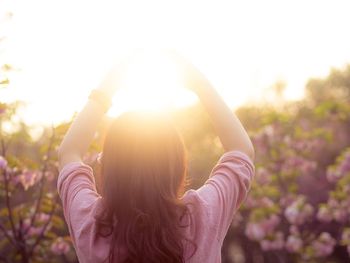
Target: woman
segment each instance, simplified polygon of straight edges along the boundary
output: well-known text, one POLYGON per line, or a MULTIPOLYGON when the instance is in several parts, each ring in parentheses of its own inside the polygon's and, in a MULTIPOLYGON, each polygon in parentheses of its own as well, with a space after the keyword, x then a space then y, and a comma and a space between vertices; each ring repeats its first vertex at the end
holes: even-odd
POLYGON ((254 151, 251 141, 241 123, 216 92, 207 79, 192 64, 177 56, 176 60, 180 66, 185 86, 196 93, 210 116, 226 153, 220 158, 206 182, 200 189, 184 191, 184 185, 186 169, 185 150, 181 138, 169 121, 164 118, 145 114, 129 113, 122 115, 113 122, 105 139, 101 161, 102 192, 97 193, 92 168, 82 163, 82 158, 93 138, 98 124, 111 104, 110 99, 118 87, 118 82, 122 74, 119 68, 112 70, 99 87, 91 93, 89 100, 69 129, 59 148, 59 166, 58 191, 61 198, 66 221, 80 262, 201 262, 221 262, 221 247, 235 212, 247 194, 254 172, 254 151))

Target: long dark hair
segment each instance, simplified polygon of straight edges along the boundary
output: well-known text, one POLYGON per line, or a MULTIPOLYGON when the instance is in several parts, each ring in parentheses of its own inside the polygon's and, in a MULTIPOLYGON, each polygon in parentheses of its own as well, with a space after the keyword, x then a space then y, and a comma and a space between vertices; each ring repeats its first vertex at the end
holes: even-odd
POLYGON ((184 262, 183 227, 180 223, 181 219, 188 211, 180 198, 184 191, 186 168, 186 156, 183 141, 174 127, 168 119, 155 114, 125 113, 113 122, 105 139, 102 158, 101 183, 101 189, 103 212, 96 216, 98 235, 111 236, 111 240, 108 261, 120 260, 121 254, 118 247, 124 247, 126 254, 125 263, 148 262, 160 262, 177 263, 184 262))

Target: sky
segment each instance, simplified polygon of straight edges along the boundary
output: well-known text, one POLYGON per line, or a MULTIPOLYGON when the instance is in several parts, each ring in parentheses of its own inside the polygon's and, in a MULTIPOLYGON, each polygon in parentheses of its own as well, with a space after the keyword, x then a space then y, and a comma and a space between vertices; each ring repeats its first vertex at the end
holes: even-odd
MULTIPOLYGON (((10 74, 11 84, 7 89, 0 90, 1 101, 23 100, 28 104, 21 114, 28 123, 50 125, 71 118, 72 114, 83 106, 91 89, 95 88, 111 65, 131 48, 143 48, 150 51, 159 48, 174 48, 192 61, 208 78, 230 106, 234 108, 248 102, 252 103, 266 99, 267 90, 277 81, 281 80, 287 83, 286 99, 298 99, 303 96, 305 84, 310 77, 322 77, 327 75, 331 67, 341 68, 350 62, 349 1, 308 0, 304 1, 269 0, 223 1, 218 0, 184 1, 136 1, 130 0, 126 1, 32 0, 0 0, 0 36, 6 36, 6 40, 0 44, 0 64, 9 63, 19 70, 10 74), (9 10, 14 16, 6 22, 2 17, 9 10)), ((194 96, 183 89, 176 91, 172 84, 171 67, 152 57, 129 77, 135 80, 133 89, 117 94, 112 115, 140 104, 145 107, 188 104, 194 101, 194 96)))

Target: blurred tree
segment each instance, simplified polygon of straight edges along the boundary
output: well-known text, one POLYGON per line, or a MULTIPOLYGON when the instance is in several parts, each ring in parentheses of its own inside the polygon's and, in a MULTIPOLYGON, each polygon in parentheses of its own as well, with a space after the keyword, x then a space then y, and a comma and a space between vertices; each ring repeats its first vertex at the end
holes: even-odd
POLYGON ((231 243, 241 247, 243 262, 346 262, 350 261, 350 210, 346 208, 349 204, 350 153, 347 149, 350 145, 350 106, 349 102, 350 78, 350 65, 343 70, 332 70, 326 79, 312 79, 307 86, 308 93, 305 100, 285 104, 282 108, 271 107, 247 106, 238 110, 238 114, 250 129, 256 150, 256 180, 245 204, 236 216, 223 248, 224 262, 233 262, 230 256, 231 243))
POLYGON ((308 98, 315 104, 319 104, 321 102, 336 100, 349 102, 350 98, 350 65, 346 65, 344 69, 332 69, 328 77, 323 79, 310 79, 306 86, 306 90, 308 94, 308 98))

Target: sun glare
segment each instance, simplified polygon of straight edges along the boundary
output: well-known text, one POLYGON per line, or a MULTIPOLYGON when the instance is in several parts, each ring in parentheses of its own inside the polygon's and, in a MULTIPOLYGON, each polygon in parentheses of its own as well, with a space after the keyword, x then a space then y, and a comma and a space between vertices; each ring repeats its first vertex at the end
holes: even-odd
POLYGON ((154 51, 147 51, 132 61, 128 69, 121 89, 115 97, 114 100, 114 106, 111 110, 111 114, 114 115, 120 112, 130 110, 142 110, 153 111, 166 110, 175 107, 188 105, 189 103, 193 102, 193 96, 183 88, 174 63, 160 52, 154 51))
MULTIPOLYGON (((0 0, 0 37, 1 41, 0 60, 20 69, 9 76, 10 82, 9 88, 1 90, 0 96, 5 102, 25 101, 27 106, 21 115, 26 122, 33 124, 51 124, 70 119, 73 112, 82 108, 90 91, 98 86, 114 57, 121 57, 131 48, 175 48, 198 67, 206 76, 231 107, 237 107, 247 102, 254 103, 264 101, 266 92, 279 78, 287 83, 285 99, 302 99, 306 81, 311 77, 325 76, 331 67, 340 67, 350 62, 350 37, 345 33, 350 22, 349 9, 349 1, 341 1, 335 5, 330 1, 290 1, 286 3, 277 0, 259 1, 202 1, 174 1, 173 5, 165 1, 133 1, 54 1, 34 0, 28 1, 0 0), (11 19, 1 20, 1 15, 11 12, 11 19)), ((159 111, 189 105, 196 100, 194 95, 183 88, 172 63, 158 51, 149 51, 132 64, 122 89, 115 96, 110 115, 115 115, 128 110, 154 110, 159 111)))

